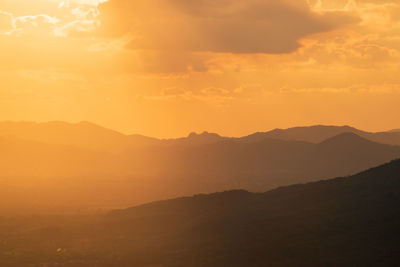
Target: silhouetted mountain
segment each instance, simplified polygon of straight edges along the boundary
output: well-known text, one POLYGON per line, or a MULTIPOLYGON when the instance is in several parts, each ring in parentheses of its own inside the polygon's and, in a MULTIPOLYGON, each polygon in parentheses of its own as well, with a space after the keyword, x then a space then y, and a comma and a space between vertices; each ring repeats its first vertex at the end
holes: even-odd
POLYGON ((390 131, 388 132, 400 132, 400 129, 394 129, 390 131))
POLYGON ((136 162, 143 161, 142 167, 151 159, 153 163, 151 169, 155 172, 164 174, 164 178, 173 177, 177 179, 174 184, 180 188, 185 188, 194 192, 208 192, 239 188, 254 191, 264 191, 279 186, 302 182, 307 182, 322 178, 326 179, 337 176, 350 175, 371 167, 379 165, 394 159, 400 157, 400 147, 375 143, 350 133, 345 133, 318 144, 296 141, 288 141, 272 139, 265 139, 261 142, 249 143, 239 143, 232 141, 224 141, 212 144, 192 147, 182 146, 165 147, 164 149, 156 149, 148 154, 141 154, 140 158, 135 159, 136 162))
POLYGON ((370 133, 362 134, 363 137, 376 142, 386 144, 396 145, 400 145, 400 132, 379 132, 377 133, 370 133))
MULTIPOLYGON (((152 264, 192 266, 396 266, 398 258, 398 237, 400 233, 400 160, 361 173, 355 176, 308 184, 291 186, 260 194, 253 194, 242 191, 229 192, 178 199, 150 204, 116 212, 111 215, 111 225, 115 226, 114 236, 124 236, 124 242, 140 242, 140 238, 136 239, 138 233, 144 232, 153 238, 164 236, 163 245, 159 246, 156 252, 149 247, 149 253, 141 259, 152 260, 152 264)), ((125 253, 124 260, 137 260, 125 253)), ((347 136, 339 138, 353 138, 347 136)))
POLYGON ((119 151, 131 146, 146 144, 153 141, 156 142, 157 140, 152 138, 136 135, 127 136, 115 131, 87 122, 83 122, 75 124, 60 122, 39 123, 29 122, 0 122, 0 137, 11 137, 13 136, 18 138, 52 144, 73 146, 82 148, 86 148, 94 150, 98 150, 119 151))
POLYGON ((400 145, 400 132, 393 131, 391 132, 380 132, 374 133, 362 131, 349 126, 326 126, 318 125, 320 126, 300 127, 296 127, 283 130, 284 129, 277 129, 267 132, 261 133, 257 133, 244 137, 236 139, 239 142, 243 142, 247 143, 252 142, 257 142, 268 138, 272 138, 286 140, 291 140, 304 141, 314 143, 319 143, 325 140, 333 137, 340 134, 345 133, 353 133, 372 141, 384 144, 400 145))
POLYGON ((270 138, 286 140, 291 140, 304 141, 312 143, 319 143, 325 140, 333 137, 340 134, 349 132, 354 133, 360 135, 365 132, 359 130, 348 126, 327 126, 317 125, 319 126, 301 127, 297 127, 286 129, 277 129, 267 132, 261 132, 257 133, 238 139, 243 142, 256 142, 261 141, 264 139, 270 138))
POLYGON ((373 144, 377 146, 379 146, 379 144, 373 142, 364 138, 363 138, 356 134, 352 132, 345 132, 333 137, 329 138, 325 140, 320 143, 321 146, 326 146, 331 147, 344 144, 344 143, 350 145, 354 146, 356 148, 368 145, 372 145, 373 144))
POLYGON ((45 143, 62 145, 66 145, 95 150, 105 150, 111 152, 120 152, 127 149, 146 146, 169 145, 183 144, 190 145, 200 145, 214 143, 225 139, 217 134, 205 132, 201 134, 191 133, 188 137, 172 139, 166 139, 162 140, 135 134, 131 135, 126 135, 94 124, 89 122, 82 122, 74 124, 63 122, 50 122, 46 123, 24 122, 0 122, 0 137, 16 137, 22 139, 35 141, 45 143))
POLYGON ((85 122, 74 124, 60 122, 44 123, 20 123, 6 122, 0 124, 0 181, 2 185, 0 189, 4 205, 0 204, 0 209, 11 207, 31 208, 48 205, 93 206, 123 206, 196 193, 207 193, 235 189, 244 189, 254 191, 264 191, 281 186, 352 174, 400 157, 400 147, 374 143, 358 136, 351 132, 365 133, 349 127, 327 127, 321 126, 272 131, 273 138, 267 138, 268 134, 259 134, 245 139, 225 138, 213 133, 191 134, 187 138, 161 140, 135 135, 129 136, 85 122), (320 143, 313 143, 286 139, 309 136, 313 140, 348 129, 351 133, 342 133, 320 143))
MULTIPOLYGON (((204 144, 205 140, 219 137, 211 134, 192 135, 192 139, 201 138, 194 142, 180 141, 176 144, 162 145, 134 146, 117 153, 63 145, 49 144, 15 138, 0 138, 0 166, 2 170, 0 174, 0 193, 9 206, 26 208, 43 207, 50 203, 54 206, 61 204, 73 207, 82 206, 123 206, 185 195, 237 189, 242 189, 259 192, 282 186, 353 174, 365 169, 385 163, 400 156, 400 147, 375 143, 351 133, 345 133, 318 144, 299 141, 288 141, 276 139, 265 139, 259 142, 242 143, 233 140, 204 144)), ((1 210, 6 207, 0 204, 1 210)))
POLYGON ((5 136, 14 136, 23 139, 37 141, 44 143, 67 145, 98 150, 105 150, 111 152, 120 152, 127 149, 138 147, 174 145, 205 145, 225 141, 233 141, 241 143, 251 143, 263 141, 265 139, 277 139, 289 141, 303 141, 313 143, 319 143, 325 140, 340 134, 348 132, 354 133, 369 140, 385 144, 400 145, 400 132, 396 131, 372 133, 363 131, 347 126, 322 126, 300 127, 285 129, 276 129, 268 132, 258 133, 243 137, 236 138, 224 137, 214 133, 203 132, 202 134, 191 133, 187 137, 171 139, 159 139, 138 135, 125 135, 118 132, 87 122, 83 122, 75 124, 60 122, 39 123, 29 122, 0 122, 0 137, 5 136))
POLYGON ((0 254, 0 266, 7 266, 44 266, 158 266, 398 266, 398 240, 400 229, 400 159, 354 176, 280 188, 264 193, 250 193, 246 191, 233 191, 161 201, 113 212, 103 218, 46 218, 41 221, 38 217, 23 222, 2 219, 0 233, 12 229, 12 234, 3 235, 2 254, 0 254))
POLYGON ((192 145, 205 145, 219 142, 225 140, 226 138, 214 133, 202 132, 204 133, 198 134, 194 132, 193 132, 188 135, 188 136, 184 138, 170 139, 163 140, 166 144, 173 145, 179 144, 192 145))

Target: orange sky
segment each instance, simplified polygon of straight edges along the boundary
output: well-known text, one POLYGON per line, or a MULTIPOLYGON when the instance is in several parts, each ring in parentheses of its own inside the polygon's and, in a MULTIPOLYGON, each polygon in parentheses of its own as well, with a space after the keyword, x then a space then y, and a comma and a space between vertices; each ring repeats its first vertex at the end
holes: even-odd
POLYGON ((159 137, 183 136, 190 132, 206 130, 234 136, 281 127, 316 124, 346 124, 372 131, 399 128, 400 96, 399 54, 400 50, 400 3, 396 0, 208 0, 111 0, 107 2, 95 0, 0 0, 0 120, 50 121, 54 120, 75 121, 87 120, 128 133, 137 133, 159 137))

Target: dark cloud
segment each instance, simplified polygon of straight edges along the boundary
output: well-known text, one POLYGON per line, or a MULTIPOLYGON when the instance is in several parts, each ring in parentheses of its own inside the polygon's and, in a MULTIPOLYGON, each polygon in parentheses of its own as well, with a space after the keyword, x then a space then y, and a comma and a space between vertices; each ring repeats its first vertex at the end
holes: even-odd
POLYGON ((349 23, 356 22, 356 18, 340 12, 324 14, 313 13, 305 0, 249 0, 245 1, 233 0, 198 0, 194 1, 184 0, 111 0, 100 6, 102 26, 99 30, 103 35, 114 37, 130 33, 134 38, 127 46, 132 49, 170 51, 234 53, 260 53, 277 54, 294 52, 300 46, 299 40, 312 34, 329 31, 349 23))

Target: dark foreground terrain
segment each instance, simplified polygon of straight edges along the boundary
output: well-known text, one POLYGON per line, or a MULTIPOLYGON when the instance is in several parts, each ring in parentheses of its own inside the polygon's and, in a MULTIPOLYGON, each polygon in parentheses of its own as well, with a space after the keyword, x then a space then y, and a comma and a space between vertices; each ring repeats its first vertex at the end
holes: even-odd
POLYGON ((243 191, 233 191, 158 202, 96 216, 54 216, 6 217, 0 219, 0 266, 92 266, 368 266, 400 266, 400 159, 354 176, 307 184, 291 186, 263 193, 256 194, 243 191))

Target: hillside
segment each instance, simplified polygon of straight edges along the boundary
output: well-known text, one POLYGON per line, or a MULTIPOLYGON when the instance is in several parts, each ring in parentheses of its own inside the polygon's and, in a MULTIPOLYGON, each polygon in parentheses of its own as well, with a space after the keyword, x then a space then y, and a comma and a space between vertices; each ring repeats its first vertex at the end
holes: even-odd
POLYGON ((123 228, 127 223, 132 227, 145 222, 146 230, 151 224, 155 230, 161 221, 164 226, 162 230, 158 229, 153 232, 158 234, 179 233, 170 235, 166 242, 161 259, 173 264, 200 266, 340 266, 394 266, 398 254, 397 238, 400 233, 400 208, 397 204, 400 200, 400 161, 395 161, 389 164, 349 177, 302 185, 291 186, 260 194, 253 194, 242 191, 236 191, 209 195, 205 195, 160 202, 116 212, 111 215, 112 219, 122 232, 130 229, 127 239, 133 238, 136 231, 131 228, 123 228), (171 253, 175 258, 162 257, 171 253), (180 251, 179 255, 173 252, 180 251))
MULTIPOLYGON (((251 193, 244 191, 233 191, 162 201, 113 212, 104 217, 89 218, 54 218, 41 225, 39 217, 14 228, 13 234, 7 236, 2 246, 4 252, 13 249, 14 254, 0 254, 0 265, 5 266, 22 266, 26 259, 15 255, 29 255, 30 266, 232 266, 396 266, 398 259, 398 237, 400 233, 400 159, 353 176, 300 185, 289 186, 263 193, 251 193), (21 236, 21 226, 23 230, 23 242, 16 242, 21 236)), ((3 220, 2 230, 16 222, 3 220)))

